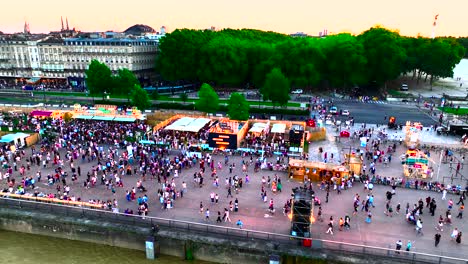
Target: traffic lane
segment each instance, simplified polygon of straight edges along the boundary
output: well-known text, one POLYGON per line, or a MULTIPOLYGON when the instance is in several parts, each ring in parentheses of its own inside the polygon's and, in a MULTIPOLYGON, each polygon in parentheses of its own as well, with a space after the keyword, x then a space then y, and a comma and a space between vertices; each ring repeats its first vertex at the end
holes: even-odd
MULTIPOLYGON (((417 122, 421 122, 425 126, 434 125, 436 122, 424 113, 420 112, 416 107, 380 104, 359 103, 355 102, 339 103, 338 102, 334 105, 340 110, 350 110, 350 116, 354 118, 355 123, 387 124, 389 116, 395 116, 397 124, 404 124, 408 121, 417 122), (385 115, 387 119, 384 119, 385 115)), ((345 119, 348 117, 340 117, 340 119, 345 119)))

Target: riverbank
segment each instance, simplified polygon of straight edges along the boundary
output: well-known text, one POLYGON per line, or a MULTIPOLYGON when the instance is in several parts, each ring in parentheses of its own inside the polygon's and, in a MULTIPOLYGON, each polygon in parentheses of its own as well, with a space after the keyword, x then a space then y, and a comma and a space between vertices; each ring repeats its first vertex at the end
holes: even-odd
POLYGON ((1 263, 22 264, 60 263, 64 264, 81 263, 106 264, 122 263, 143 264, 184 264, 188 263, 195 264, 204 264, 210 262, 198 261, 191 261, 189 262, 179 258, 165 255, 161 255, 154 261, 146 259, 143 251, 84 242, 75 240, 62 239, 48 236, 36 235, 0 230, 0 247, 1 263))

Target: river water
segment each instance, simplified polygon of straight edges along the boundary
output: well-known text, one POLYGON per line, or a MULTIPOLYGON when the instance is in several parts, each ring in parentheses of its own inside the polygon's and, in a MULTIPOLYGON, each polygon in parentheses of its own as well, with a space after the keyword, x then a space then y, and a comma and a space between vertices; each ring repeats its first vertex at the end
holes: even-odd
POLYGON ((165 256, 161 256, 155 260, 147 260, 144 251, 133 250, 78 241, 50 237, 12 232, 0 230, 0 264, 44 264, 49 263, 72 264, 81 264, 85 263, 100 264, 118 264, 122 263, 141 264, 184 264, 189 263, 194 264, 209 263, 198 261, 184 261, 177 257, 165 256))

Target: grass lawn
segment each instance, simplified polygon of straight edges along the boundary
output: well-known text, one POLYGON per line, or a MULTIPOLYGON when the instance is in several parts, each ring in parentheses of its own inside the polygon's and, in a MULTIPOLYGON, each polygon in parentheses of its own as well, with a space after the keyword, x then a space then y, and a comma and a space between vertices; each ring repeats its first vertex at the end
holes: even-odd
MULTIPOLYGON (((170 97, 165 95, 161 95, 158 99, 158 101, 166 101, 173 102, 171 101, 178 102, 182 102, 182 100, 178 97, 170 97)), ((266 106, 273 106, 273 104, 272 102, 256 101, 246 101, 252 106, 259 106, 257 105, 266 106)), ((287 102, 287 106, 294 107, 300 107, 300 103, 293 102, 289 102, 288 104, 287 102)), ((230 101, 226 99, 221 99, 220 98, 219 103, 227 103, 230 101)), ((196 99, 190 98, 185 101, 187 102, 194 102, 198 100, 196 99)))
POLYGON ((410 94, 401 92, 397 90, 389 89, 388 92, 388 94, 393 95, 391 96, 403 98, 412 97, 412 95, 410 94))
POLYGON ((446 113, 457 115, 468 115, 468 108, 461 108, 457 110, 457 108, 443 107, 438 107, 438 109, 446 113))

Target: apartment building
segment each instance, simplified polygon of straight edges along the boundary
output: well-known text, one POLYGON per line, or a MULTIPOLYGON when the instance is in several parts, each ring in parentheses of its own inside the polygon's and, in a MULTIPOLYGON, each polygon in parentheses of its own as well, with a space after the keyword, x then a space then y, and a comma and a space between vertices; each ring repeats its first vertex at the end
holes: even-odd
POLYGON ((125 68, 132 70, 143 85, 149 85, 156 77, 154 69, 159 40, 162 35, 151 28, 143 25, 136 25, 127 29, 128 33, 124 32, 80 33, 73 29, 73 33, 69 28, 67 20, 67 28, 65 29, 62 21, 62 30, 48 34, 29 34, 29 24, 24 33, 0 35, 0 84, 13 85, 37 84, 79 87, 85 87, 85 72, 93 58, 105 64, 115 73, 120 69, 125 68))

